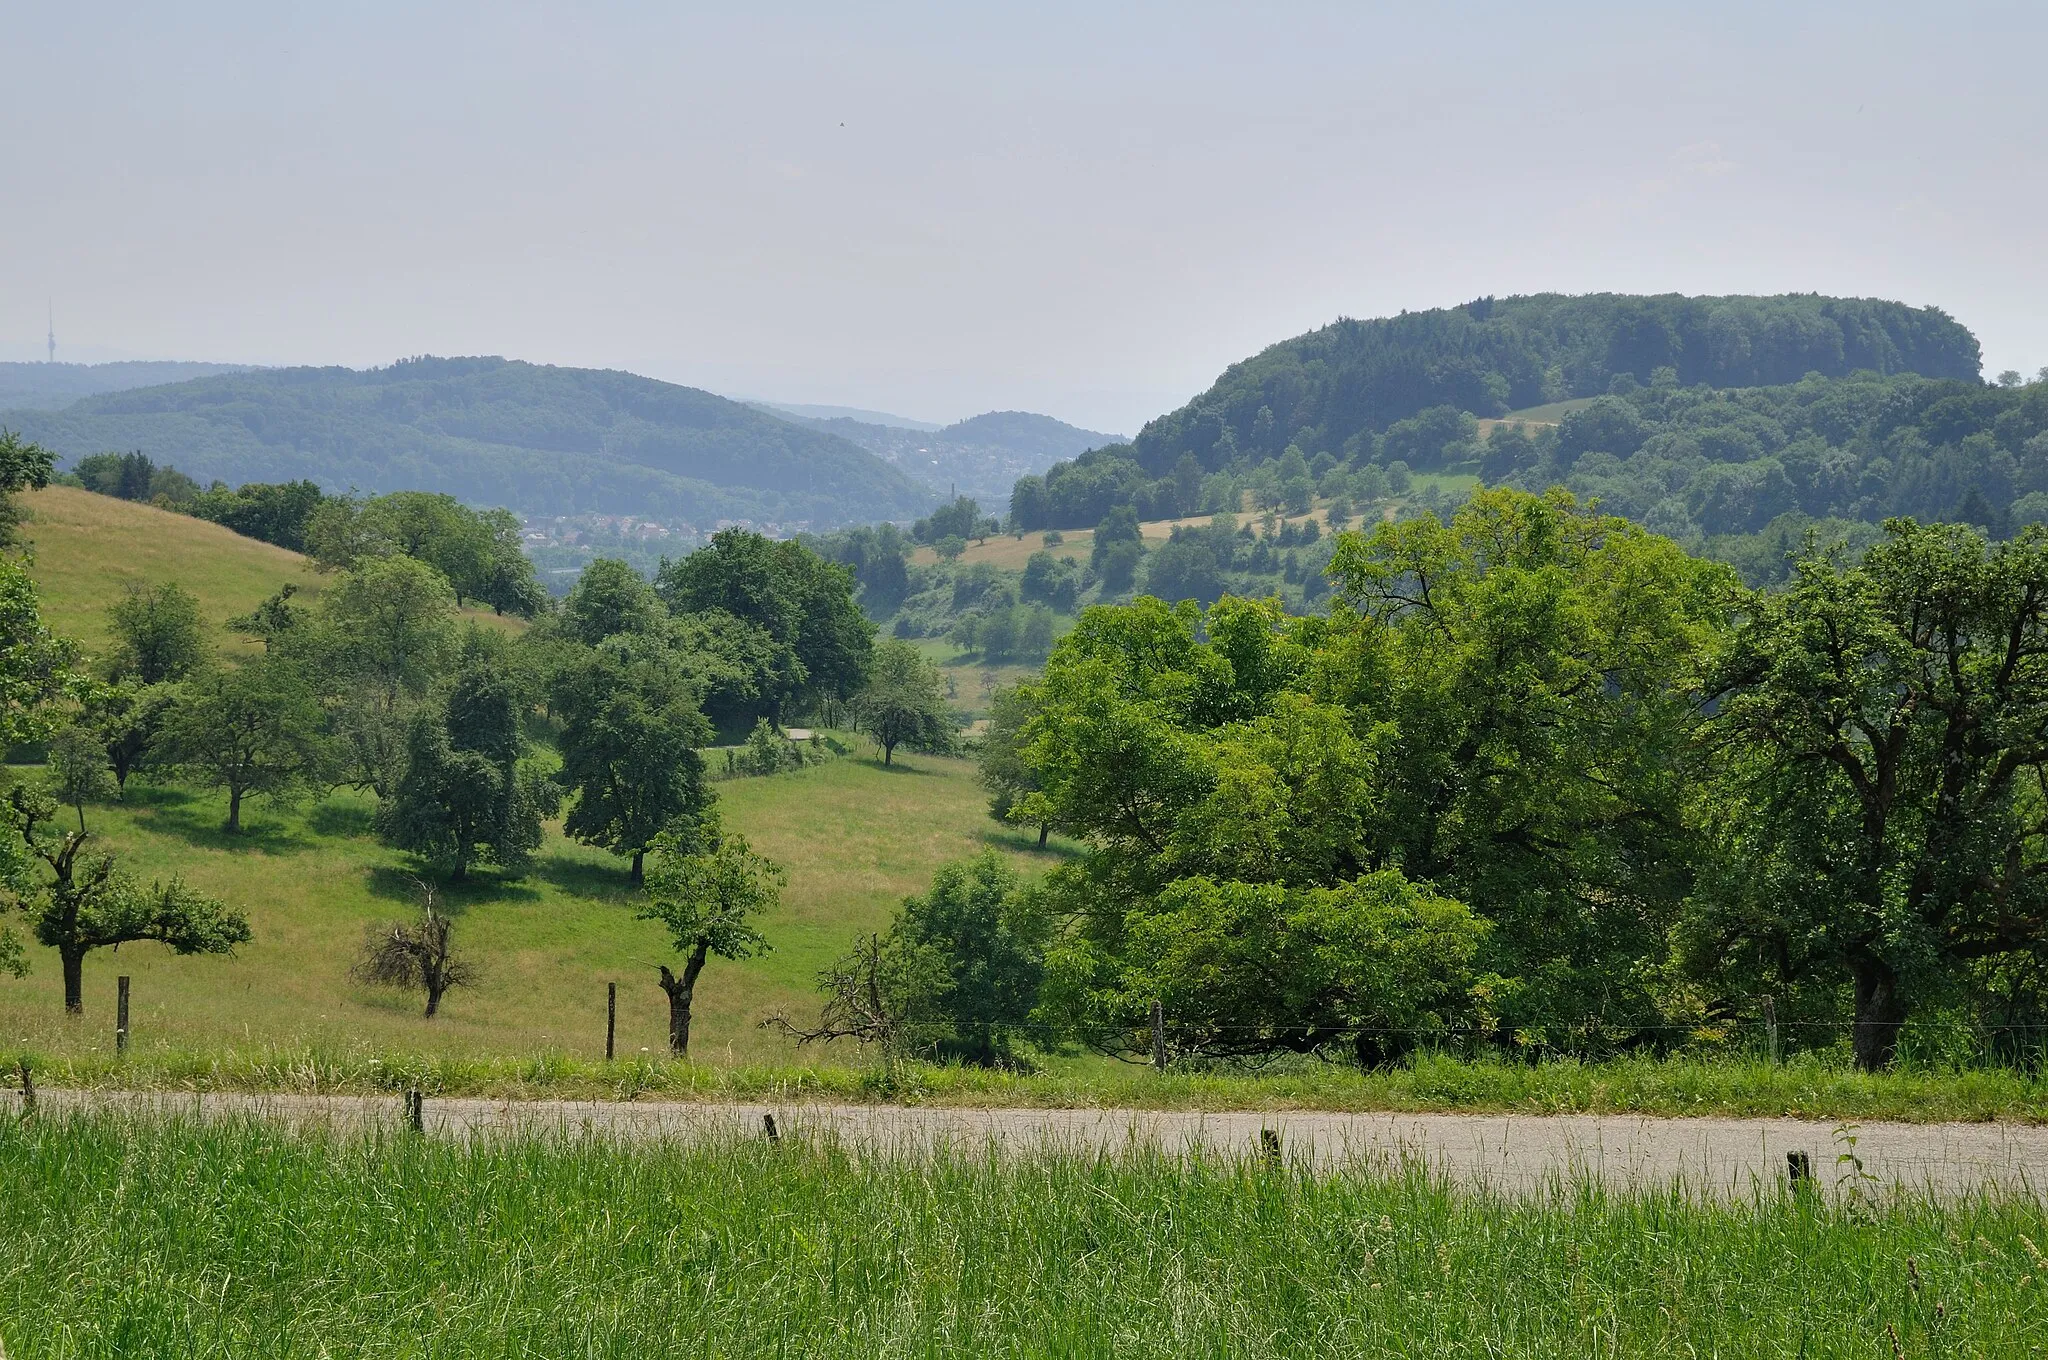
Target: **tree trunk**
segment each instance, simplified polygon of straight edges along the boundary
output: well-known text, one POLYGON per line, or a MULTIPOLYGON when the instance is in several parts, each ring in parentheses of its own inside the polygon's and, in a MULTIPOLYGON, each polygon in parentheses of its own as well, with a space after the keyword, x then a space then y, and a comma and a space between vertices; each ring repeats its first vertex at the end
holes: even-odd
POLYGON ((885 767, 890 765, 892 761, 894 742, 884 742, 885 767))
POLYGON ((229 814, 224 829, 229 834, 240 834, 240 811, 242 792, 239 786, 231 786, 229 814))
POLYGON ((85 950, 60 950, 66 1013, 71 1016, 82 1016, 82 966, 85 950))
POLYGON ((632 855, 629 881, 632 886, 639 887, 644 885, 644 849, 636 849, 632 855))
POLYGON ((466 881, 467 865, 467 857, 458 851, 453 864, 450 881, 458 883, 466 881))
POLYGON ((437 986, 430 980, 427 986, 427 997, 425 1009, 425 1018, 433 1018, 437 1013, 441 999, 446 989, 444 985, 437 986))
POLYGON ((1041 824, 1039 831, 1039 835, 1037 844, 1039 849, 1044 850, 1047 845, 1049 833, 1049 825, 1045 824, 1041 824))
POLYGON ((694 988, 708 957, 709 941, 698 940, 679 978, 666 965, 660 966, 660 984, 669 998, 670 1024, 670 1043, 672 1054, 678 1057, 686 1057, 689 1042, 694 988))
POLYGON ((1881 960, 1866 958, 1857 960, 1854 965, 1855 1015, 1853 1039, 1854 1059, 1858 1069, 1868 1072, 1880 1071, 1889 1066, 1895 1055, 1899 1031, 1906 1016, 1906 1006, 1896 973, 1881 960))

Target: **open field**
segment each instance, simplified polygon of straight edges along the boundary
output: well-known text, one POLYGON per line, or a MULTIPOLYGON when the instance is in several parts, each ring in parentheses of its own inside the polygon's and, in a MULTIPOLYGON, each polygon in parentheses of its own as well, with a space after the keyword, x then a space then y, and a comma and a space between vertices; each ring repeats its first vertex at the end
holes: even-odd
MULTIPOLYGON (((137 1052, 310 1045, 456 1055, 559 1052, 602 1057, 606 981, 620 982, 620 1044, 628 1053, 665 1044, 667 1003, 655 983, 655 964, 672 958, 657 926, 633 919, 624 861, 550 835, 527 878, 505 883, 488 874, 445 895, 457 915, 457 942, 482 968, 479 984, 453 992, 435 1021, 421 1019, 417 997, 355 985, 345 975, 366 926, 412 910, 409 862, 369 836, 370 801, 348 791, 289 812, 259 805, 242 838, 219 833, 224 799, 175 787, 134 788, 129 805, 89 809, 93 827, 133 872, 145 877, 177 874, 248 912, 256 938, 234 958, 178 958, 150 944, 90 955, 86 963, 85 1023, 63 1020, 55 952, 34 947, 29 979, 0 978, 0 1044, 56 1053, 88 1052, 109 1042, 116 972, 134 976, 137 1052)), ((791 1061, 790 1042, 759 1028, 759 1020, 782 1009, 801 1016, 816 1008, 813 975, 863 932, 881 926, 901 896, 924 889, 937 865, 993 845, 1009 849, 1027 869, 1056 861, 1031 849, 1036 837, 993 823, 969 762, 909 756, 885 771, 876 760, 844 759, 772 777, 722 781, 716 786, 727 818, 788 871, 784 906, 763 924, 774 949, 754 961, 711 963, 697 992, 696 1052, 723 1060, 791 1061)))
POLYGON ((1505 1197, 1462 1190, 1418 1168, 1338 1175, 1238 1158, 1175 1159, 1142 1150, 997 1158, 966 1148, 926 1159, 863 1161, 829 1143, 741 1139, 631 1146, 590 1134, 481 1140, 295 1133, 260 1125, 62 1115, 0 1125, 0 1338, 10 1356, 698 1355, 933 1356, 1723 1355, 1742 1356, 2027 1355, 2048 1343, 2048 1290, 2039 1246, 2048 1223, 2038 1203, 1985 1195, 1946 1205, 1912 1197, 1830 1197, 1769 1191, 1730 1207, 1667 1191, 1614 1192, 1564 1180, 1543 1193, 1505 1197))

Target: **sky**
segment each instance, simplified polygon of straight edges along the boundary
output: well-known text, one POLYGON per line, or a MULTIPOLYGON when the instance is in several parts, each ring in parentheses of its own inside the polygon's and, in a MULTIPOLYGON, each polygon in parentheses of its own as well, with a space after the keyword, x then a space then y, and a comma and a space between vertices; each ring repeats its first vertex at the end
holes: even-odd
POLYGON ((1828 292, 1938 305, 1976 331, 1990 372, 2048 366, 2048 6, 2019 4, 1115 4, 565 4, 1 2, 6 60, 0 83, 0 359, 42 358, 47 303, 55 308, 60 360, 135 357, 366 367, 414 354, 497 354, 556 364, 620 368, 742 397, 861 406, 942 422, 991 409, 1037 409, 1092 429, 1126 433, 1202 391, 1228 363, 1326 322, 1527 292, 1828 292))

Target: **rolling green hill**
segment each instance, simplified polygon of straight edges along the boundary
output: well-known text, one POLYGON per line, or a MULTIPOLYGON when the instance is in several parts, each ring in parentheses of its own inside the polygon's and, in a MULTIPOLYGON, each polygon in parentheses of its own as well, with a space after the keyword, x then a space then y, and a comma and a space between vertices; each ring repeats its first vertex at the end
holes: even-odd
POLYGON ((69 460, 100 451, 138 449, 201 480, 278 482, 310 477, 329 490, 428 490, 535 514, 629 514, 707 526, 730 519, 789 529, 911 517, 929 508, 933 496, 913 479, 848 441, 698 390, 620 372, 559 368, 493 358, 421 358, 379 369, 307 368, 262 370, 87 397, 60 411, 0 411, 0 421, 69 460))
POLYGON ((0 362, 0 409, 58 409, 89 395, 174 383, 216 375, 247 371, 252 366, 178 361, 124 361, 99 364, 0 362))

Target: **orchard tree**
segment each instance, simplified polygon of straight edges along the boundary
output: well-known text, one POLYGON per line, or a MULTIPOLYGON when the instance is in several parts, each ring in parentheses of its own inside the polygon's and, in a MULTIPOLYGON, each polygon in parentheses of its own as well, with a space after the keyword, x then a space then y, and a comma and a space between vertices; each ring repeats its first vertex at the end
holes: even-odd
POLYGON ((743 835, 721 831, 715 818, 705 818, 692 827, 672 830, 657 842, 655 866, 646 876, 647 902, 638 916, 660 922, 670 933, 674 949, 685 956, 681 974, 659 965, 660 984, 669 1000, 671 1051, 678 1057, 687 1056, 695 986, 710 956, 739 960, 770 948, 753 921, 778 904, 785 875, 773 862, 753 852, 743 835))
POLYGON ((1686 927, 1690 952, 1700 966, 1797 988, 1850 986, 1855 1062, 1867 1071, 1888 1065, 1917 999, 1944 993, 1974 965, 2048 963, 2048 849, 2042 812, 2048 805, 2048 533, 2034 526, 1995 546, 1967 526, 1892 521, 1858 564, 1837 553, 1808 552, 1786 591, 1748 596, 1744 624, 1717 679, 1707 750, 1720 777, 1706 811, 1717 849, 1715 878, 1686 927))
POLYGON ((551 802, 540 793, 544 781, 524 776, 517 765, 521 745, 512 685, 485 646, 471 645, 445 705, 416 712, 409 731, 405 772, 378 811, 378 826, 388 842, 433 863, 447 865, 452 881, 464 881, 471 863, 483 859, 515 871, 524 867, 542 839, 542 817, 551 802))
POLYGON ((251 937, 246 919, 222 903, 193 890, 179 878, 144 886, 117 871, 111 855, 85 855, 90 832, 57 832, 58 805, 46 796, 17 784, 0 801, 0 814, 10 835, 9 874, 16 906, 28 915, 36 939, 60 954, 66 1011, 82 1015, 82 969, 85 956, 94 949, 141 941, 156 941, 181 954, 228 954, 251 937))
POLYGON ((48 786, 51 793, 60 803, 74 808, 81 834, 87 830, 84 805, 113 795, 117 790, 109 763, 107 750, 90 728, 77 721, 61 729, 50 739, 47 749, 48 786))
POLYGON ((908 641, 892 640, 877 647, 867 683, 854 697, 853 708, 857 728, 870 734, 883 748, 885 765, 891 764, 897 746, 939 754, 950 752, 955 746, 957 728, 945 699, 943 682, 936 669, 908 641))
POLYGON ((21 511, 15 498, 22 489, 47 487, 54 469, 54 460, 51 453, 35 443, 23 440, 15 433, 0 426, 0 550, 18 547, 21 511))
POLYGON ((645 854, 664 830, 680 819, 687 822, 705 813, 711 801, 698 748, 710 739, 710 729, 697 706, 696 695, 672 653, 660 639, 620 634, 579 655, 557 673, 550 689, 550 709, 564 724, 558 743, 563 763, 556 780, 573 798, 563 824, 567 835, 631 859, 631 882, 643 882, 645 854))
POLYGON ((206 662, 207 651, 203 621, 197 599, 174 582, 165 582, 149 588, 133 582, 106 611, 115 644, 107 665, 109 677, 116 681, 131 679, 143 687, 181 680, 206 662))
POLYGON ((271 635, 272 650, 300 659, 307 673, 318 677, 350 783, 385 798, 402 772, 412 715, 451 665, 457 653, 453 591, 436 568, 407 556, 368 558, 324 592, 316 627, 271 635))
MULTIPOLYGON (((1037 775, 1021 749, 1025 731, 1039 704, 1038 692, 1033 685, 1022 684, 997 691, 991 698, 989 724, 979 744, 978 764, 981 782, 990 795, 990 817, 1005 823, 1021 820, 1017 811, 1028 796, 1039 791, 1037 775)), ((1042 820, 1036 822, 1039 848, 1045 849, 1052 823, 1042 820)))
POLYGON ((203 784, 228 791, 229 805, 224 831, 240 834, 242 800, 251 794, 285 797, 322 773, 328 757, 322 708, 298 665, 291 658, 268 654, 233 667, 212 668, 192 678, 165 721, 163 739, 167 762, 180 766, 203 784))
POLYGON ((141 685, 131 679, 112 683, 92 683, 81 686, 79 723, 98 742, 114 779, 116 796, 123 796, 128 779, 147 765, 159 746, 163 723, 177 701, 177 688, 171 684, 141 685))

